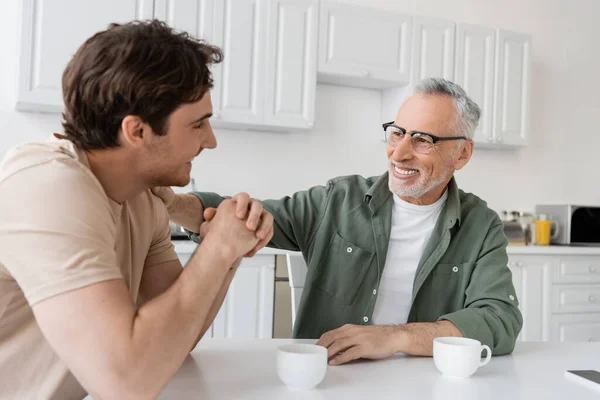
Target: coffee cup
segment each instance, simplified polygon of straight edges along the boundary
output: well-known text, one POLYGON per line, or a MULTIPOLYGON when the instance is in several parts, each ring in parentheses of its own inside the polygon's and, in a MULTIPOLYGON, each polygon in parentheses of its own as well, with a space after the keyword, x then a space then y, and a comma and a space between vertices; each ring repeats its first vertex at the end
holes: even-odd
POLYGON ((473 339, 457 337, 440 337, 433 340, 433 354, 434 362, 438 370, 445 376, 457 378, 467 378, 477 371, 479 367, 486 365, 491 359, 492 354, 490 349, 487 345, 483 345, 478 341, 473 339), (482 362, 481 355, 484 349, 487 353, 485 358, 482 362))
POLYGON ((310 344, 304 344, 295 343, 280 346, 277 351, 277 370, 279 378, 292 390, 305 390, 312 389, 320 383, 324 379, 327 369, 327 349, 321 346, 310 344))

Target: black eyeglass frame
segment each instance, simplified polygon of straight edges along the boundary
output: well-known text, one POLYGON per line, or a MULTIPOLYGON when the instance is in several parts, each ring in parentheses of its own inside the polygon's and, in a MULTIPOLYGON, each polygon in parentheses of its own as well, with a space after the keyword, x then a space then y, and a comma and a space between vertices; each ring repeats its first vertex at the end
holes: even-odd
POLYGON ((387 134, 386 136, 386 131, 388 127, 392 126, 402 131, 404 135, 408 134, 412 137, 414 134, 418 134, 427 136, 431 138, 433 145, 439 141, 463 140, 468 140, 469 138, 465 136, 440 137, 439 137, 430 133, 415 131, 407 132, 405 129, 394 124, 394 121, 382 124, 384 132, 384 138, 388 141, 387 134))

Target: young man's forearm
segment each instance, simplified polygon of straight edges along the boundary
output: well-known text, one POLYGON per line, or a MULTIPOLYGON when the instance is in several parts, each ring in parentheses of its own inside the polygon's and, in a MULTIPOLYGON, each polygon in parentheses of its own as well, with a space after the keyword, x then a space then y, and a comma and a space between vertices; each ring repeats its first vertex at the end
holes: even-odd
POLYGON ((192 232, 198 233, 200 226, 204 220, 203 215, 204 208, 200 200, 195 196, 191 194, 177 194, 168 208, 170 220, 192 232))
POLYGON ((232 270, 228 273, 215 300, 212 305, 201 332, 193 346, 190 350, 191 351, 204 336, 214 321, 222 305, 227 294, 229 288, 237 270, 239 263, 236 263, 232 270))
POLYGON ((133 386, 138 392, 147 390, 146 394, 151 397, 156 395, 177 370, 193 346, 210 317, 214 304, 219 297, 224 283, 228 280, 229 271, 227 267, 235 261, 213 248, 212 243, 205 242, 196 251, 175 283, 161 295, 150 301, 138 310, 133 321, 129 343, 130 358, 124 371, 128 384, 133 386))
POLYGON ((432 323, 412 323, 398 326, 398 351, 409 355, 422 356, 433 356, 433 340, 438 337, 450 336, 463 337, 460 331, 451 321, 441 321, 432 323))

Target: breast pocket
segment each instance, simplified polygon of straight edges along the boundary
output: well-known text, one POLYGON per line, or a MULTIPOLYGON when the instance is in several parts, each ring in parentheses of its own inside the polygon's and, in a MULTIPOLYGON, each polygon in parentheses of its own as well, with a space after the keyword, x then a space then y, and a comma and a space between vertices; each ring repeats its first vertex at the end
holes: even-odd
POLYGON ((449 311, 463 308, 466 295, 466 290, 469 284, 471 275, 476 262, 469 262, 467 263, 440 263, 434 268, 432 276, 433 282, 433 292, 439 300, 437 303, 444 304, 451 309, 446 311, 449 311))
POLYGON ((375 253, 359 247, 335 233, 329 243, 324 256, 320 263, 314 276, 314 285, 334 296, 342 299, 348 304, 352 304, 364 280, 366 274, 374 259, 375 253))

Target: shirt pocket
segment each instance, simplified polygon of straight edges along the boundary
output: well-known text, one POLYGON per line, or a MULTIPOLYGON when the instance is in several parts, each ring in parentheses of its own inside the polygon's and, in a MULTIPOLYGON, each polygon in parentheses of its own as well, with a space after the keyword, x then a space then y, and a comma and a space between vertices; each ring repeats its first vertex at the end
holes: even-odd
POLYGON ((365 276, 374 259, 375 253, 362 248, 343 238, 336 232, 331 239, 328 245, 323 258, 318 265, 314 278, 314 286, 328 293, 333 296, 343 299, 347 304, 352 304, 365 278, 365 276))
POLYGON ((468 287, 475 262, 469 262, 465 263, 441 263, 436 266, 433 271, 432 275, 432 292, 438 304, 445 304, 445 312, 451 312, 464 307, 467 287, 468 287))

